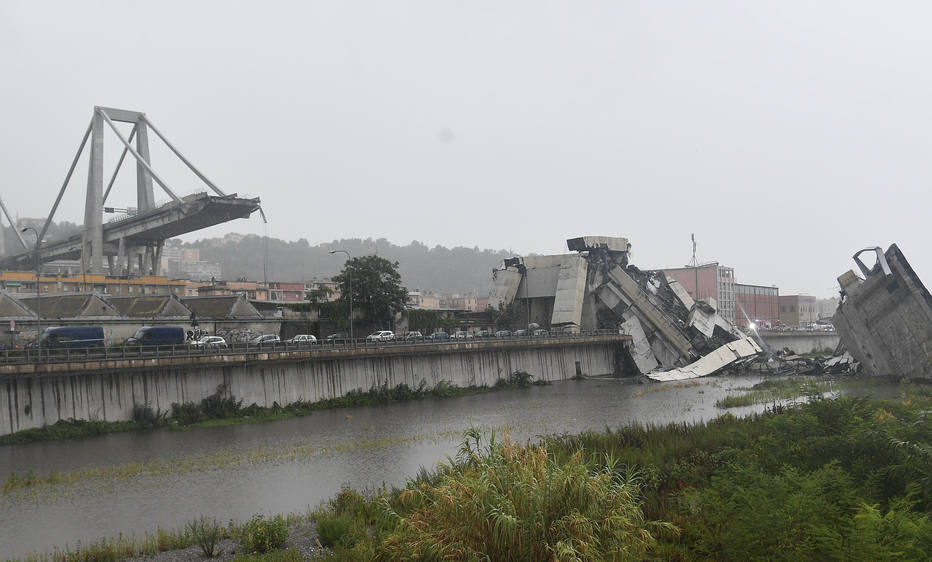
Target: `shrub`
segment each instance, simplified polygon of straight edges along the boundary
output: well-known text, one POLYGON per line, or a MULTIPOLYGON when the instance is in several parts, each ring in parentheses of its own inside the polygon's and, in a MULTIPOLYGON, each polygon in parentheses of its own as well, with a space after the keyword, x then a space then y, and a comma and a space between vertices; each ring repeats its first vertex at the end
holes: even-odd
POLYGON ((281 515, 266 519, 260 514, 256 514, 240 531, 240 544, 248 553, 265 553, 281 547, 286 541, 288 537, 288 525, 281 515))
POLYGON ((201 401, 200 409, 206 417, 213 418, 226 418, 235 416, 242 407, 242 400, 237 400, 231 396, 224 396, 229 388, 225 385, 219 385, 214 394, 209 396, 201 401))
POLYGON ((182 404, 176 403, 172 403, 171 408, 171 417, 183 425, 188 425, 200 422, 203 418, 202 412, 197 404, 191 402, 187 402, 182 404))
POLYGON ((365 539, 376 518, 376 503, 367 501, 362 495, 348 488, 343 488, 335 499, 329 501, 327 505, 323 506, 314 513, 314 519, 321 542, 328 546, 338 546, 344 549, 352 548, 359 542, 365 539))
POLYGON ((548 456, 546 446, 522 447, 507 440, 497 445, 493 438, 487 447, 481 446, 478 431, 469 431, 455 463, 441 466, 436 486, 424 481, 411 483, 394 501, 383 500, 385 517, 395 525, 385 536, 380 546, 384 559, 419 559, 566 560, 641 559, 656 542, 653 532, 658 530, 677 531, 672 525, 645 521, 640 506, 637 472, 598 469, 583 460, 579 451, 563 464, 548 456))
POLYGON ((203 555, 207 557, 212 557, 216 555, 217 545, 224 536, 224 528, 214 519, 209 519, 205 516, 188 523, 187 528, 194 541, 200 548, 203 555))
POLYGON ((133 406, 132 416, 133 420, 140 428, 149 428, 162 426, 166 423, 167 412, 162 412, 159 410, 154 411, 148 404, 142 405, 137 404, 133 406))

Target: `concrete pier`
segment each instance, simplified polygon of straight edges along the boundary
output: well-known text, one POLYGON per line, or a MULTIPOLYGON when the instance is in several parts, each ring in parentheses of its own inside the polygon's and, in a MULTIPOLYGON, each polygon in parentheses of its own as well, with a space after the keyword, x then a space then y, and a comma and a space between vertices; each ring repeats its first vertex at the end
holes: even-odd
POLYGON ((615 335, 516 341, 483 341, 336 350, 283 351, 270 353, 112 360, 35 365, 0 365, 0 435, 31 428, 38 428, 65 419, 112 421, 130 421, 134 406, 141 405, 166 412, 173 403, 197 402, 217 392, 218 386, 246 405, 255 404, 263 407, 341 397, 356 389, 366 390, 385 384, 391 387, 404 383, 416 389, 422 382, 431 387, 444 380, 456 386, 491 385, 517 371, 529 372, 534 380, 555 381, 573 378, 578 370, 585 375, 615 374, 622 364, 618 358, 629 337, 615 335))

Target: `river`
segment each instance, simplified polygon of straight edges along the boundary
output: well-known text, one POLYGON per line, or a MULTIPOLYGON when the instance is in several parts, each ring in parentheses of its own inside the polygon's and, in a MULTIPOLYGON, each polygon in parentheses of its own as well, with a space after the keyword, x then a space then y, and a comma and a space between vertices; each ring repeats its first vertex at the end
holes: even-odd
MULTIPOLYGON (((707 420, 724 412, 714 406, 727 392, 758 383, 760 376, 709 377, 691 382, 648 385, 625 384, 613 378, 576 381, 448 399, 430 399, 374 406, 319 411, 310 416, 280 421, 222 427, 130 432, 78 440, 0 447, 0 478, 32 471, 41 476, 57 470, 62 482, 22 488, 0 495, 0 554, 7 558, 121 534, 140 536, 159 527, 174 529, 203 514, 222 520, 246 520, 256 513, 296 513, 334 496, 343 485, 363 490, 402 484, 421 467, 431 467, 456 452, 464 430, 472 426, 507 430, 513 438, 524 442, 545 434, 599 431, 635 422, 661 424, 670 422, 707 420)), ((763 405, 729 410, 736 416, 763 409, 763 405)))

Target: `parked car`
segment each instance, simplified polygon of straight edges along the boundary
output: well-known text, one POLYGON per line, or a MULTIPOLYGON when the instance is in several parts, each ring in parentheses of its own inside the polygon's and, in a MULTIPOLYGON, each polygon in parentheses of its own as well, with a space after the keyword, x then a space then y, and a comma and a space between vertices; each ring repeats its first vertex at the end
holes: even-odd
POLYGON ((430 339, 435 340, 446 340, 450 339, 450 335, 446 332, 442 331, 438 331, 433 333, 430 337, 430 339))
POLYGON ((316 336, 308 334, 301 334, 293 337, 286 341, 286 343, 294 344, 309 345, 317 344, 317 340, 316 336))
POLYGON ((185 333, 184 328, 176 326, 149 326, 139 328, 134 335, 128 338, 124 341, 124 345, 129 346, 135 346, 142 345, 146 346, 165 345, 182 345, 185 341, 185 333))
POLYGON ((393 331, 381 330, 383 331, 378 331, 371 334, 366 337, 366 342, 385 342, 394 341, 395 337, 393 331))
POLYGON ((473 338, 472 334, 469 333, 461 330, 454 333, 452 337, 455 339, 465 339, 469 338, 469 339, 473 338))
POLYGON ((223 337, 217 336, 206 335, 190 343, 192 347, 204 349, 215 348, 227 348, 227 343, 223 337))
POLYGON ((324 339, 330 342, 333 342, 341 340, 346 340, 350 339, 349 335, 344 333, 337 333, 329 335, 324 339))
MULTIPOLYGON (((65 326, 63 327, 48 327, 42 332, 41 339, 42 347, 46 349, 65 348, 93 348, 102 347, 106 345, 102 326, 65 326)), ((35 346, 36 342, 31 342, 30 347, 35 346)))
POLYGON ((479 330, 475 335, 476 338, 488 338, 493 337, 493 332, 490 330, 479 330))
POLYGON ((526 336, 528 332, 527 331, 526 329, 518 329, 520 330, 515 330, 512 334, 513 336, 517 336, 521 337, 526 336))
POLYGON ((279 335, 269 334, 264 334, 255 337, 248 342, 249 344, 262 346, 263 345, 273 345, 281 341, 279 335))
POLYGON ((511 337, 511 332, 508 330, 499 330, 494 333, 494 337, 501 338, 511 337))
POLYGON ((423 335, 420 331, 412 331, 407 333, 406 333, 404 337, 404 341, 414 341, 421 340, 425 339, 423 335))
POLYGON ((549 332, 545 329, 537 329, 533 331, 533 336, 538 337, 540 337, 549 336, 549 332))

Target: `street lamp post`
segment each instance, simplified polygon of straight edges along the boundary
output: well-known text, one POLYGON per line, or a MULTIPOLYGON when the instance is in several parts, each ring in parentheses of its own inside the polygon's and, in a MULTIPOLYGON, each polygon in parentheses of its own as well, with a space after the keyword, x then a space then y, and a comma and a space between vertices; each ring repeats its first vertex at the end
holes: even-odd
POLYGON ((25 232, 29 230, 34 232, 36 237, 35 250, 34 249, 35 257, 36 287, 37 294, 36 309, 36 331, 37 361, 41 361, 41 300, 40 277, 40 266, 39 253, 41 241, 37 230, 32 227, 23 227, 20 232, 25 232))
MULTIPOLYGON (((347 274, 349 293, 349 320, 350 336, 353 348, 355 346, 355 342, 353 324, 353 302, 352 279, 351 272, 347 269, 347 274)), ((347 255, 347 261, 352 259, 351 254, 345 250, 339 249, 337 250, 331 250, 329 254, 342 253, 347 255)))

